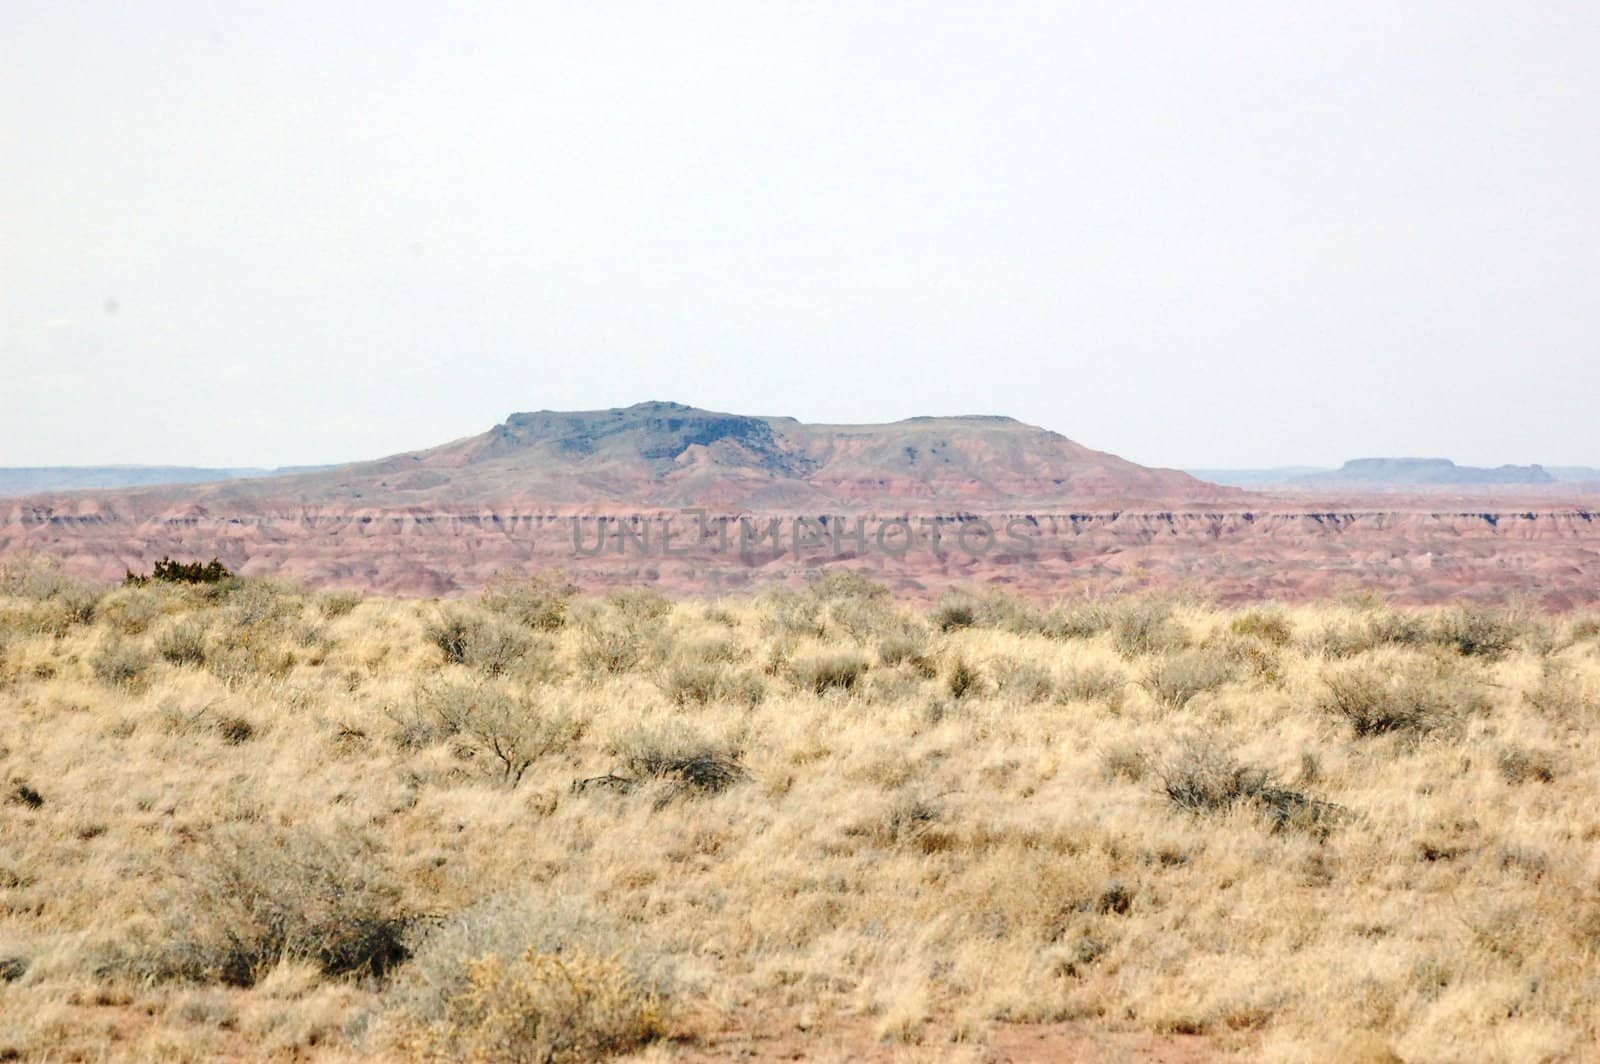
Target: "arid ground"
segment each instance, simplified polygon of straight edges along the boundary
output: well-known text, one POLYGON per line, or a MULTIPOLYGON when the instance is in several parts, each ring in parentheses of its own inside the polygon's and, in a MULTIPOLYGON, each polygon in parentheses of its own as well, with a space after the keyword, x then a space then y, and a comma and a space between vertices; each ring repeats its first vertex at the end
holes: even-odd
POLYGON ((719 1059, 1556 1060, 1576 1058, 1600 1036, 1600 888, 1594 846, 1600 835, 1600 617, 1496 607, 1401 609, 1369 597, 1229 610, 1186 597, 1079 598, 1049 606, 961 591, 913 608, 849 573, 739 601, 668 601, 646 590, 577 597, 553 576, 498 581, 480 596, 448 602, 306 591, 262 580, 109 589, 18 557, 0 575, 0 1051, 5 1059, 719 1059))

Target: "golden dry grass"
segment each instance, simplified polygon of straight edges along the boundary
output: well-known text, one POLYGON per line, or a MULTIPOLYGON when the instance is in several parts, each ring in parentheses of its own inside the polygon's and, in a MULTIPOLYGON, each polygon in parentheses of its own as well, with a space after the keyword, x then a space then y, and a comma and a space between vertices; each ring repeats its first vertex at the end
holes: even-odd
POLYGON ((845 577, 747 602, 670 603, 645 593, 568 601, 558 583, 451 604, 306 593, 263 583, 95 591, 13 569, 0 607, 0 1055, 57 1059, 209 1059, 218 1055, 563 1060, 634 1052, 656 1061, 694 1052, 729 1026, 863 1027, 872 1041, 974 1056, 1008 1022, 1068 1022, 1094 1032, 1200 1033, 1217 1055, 1314 1061, 1356 1051, 1418 1061, 1571 1059, 1599 1037, 1600 633, 1590 621, 1507 612, 1410 613, 1359 602, 1237 611, 1140 599, 1034 609, 978 593, 917 611, 845 577))

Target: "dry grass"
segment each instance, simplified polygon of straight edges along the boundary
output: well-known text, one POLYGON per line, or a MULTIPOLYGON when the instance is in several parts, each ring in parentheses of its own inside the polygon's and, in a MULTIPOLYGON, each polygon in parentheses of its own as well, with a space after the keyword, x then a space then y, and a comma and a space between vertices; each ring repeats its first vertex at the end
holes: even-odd
POLYGON ((1600 1037, 1592 990, 1600 976, 1600 808, 1600 641, 1590 620, 1333 604, 1230 611, 1146 598, 1027 606, 989 593, 953 595, 924 615, 848 578, 745 602, 671 604, 648 593, 575 597, 561 580, 503 580, 482 602, 424 602, 312 594, 250 581, 213 588, 89 589, 50 572, 11 567, 0 581, 0 1056, 169 1060, 240 1056, 583 1060, 618 1054, 670 1060, 730 1024, 861 1030, 896 1044, 957 1036, 980 1047, 1007 1022, 1068 1021, 1092 1032, 1199 1033, 1216 1054, 1279 1060, 1336 1059, 1351 1046, 1416 1061, 1574 1058, 1600 1037))

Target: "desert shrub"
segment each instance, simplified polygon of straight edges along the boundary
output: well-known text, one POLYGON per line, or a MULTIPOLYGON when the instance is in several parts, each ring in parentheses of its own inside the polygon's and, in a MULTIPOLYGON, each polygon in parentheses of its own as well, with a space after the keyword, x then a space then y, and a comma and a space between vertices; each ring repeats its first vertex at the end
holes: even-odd
POLYGON ((1415 647, 1425 644, 1429 638, 1429 626, 1425 617, 1415 612, 1379 610, 1366 620, 1365 626, 1368 637, 1374 647, 1382 646, 1415 647))
POLYGON ((814 596, 800 593, 788 588, 776 587, 761 595, 761 628, 765 633, 781 637, 807 637, 822 638, 826 633, 826 619, 823 603, 814 596))
POLYGON ((291 637, 286 629, 273 620, 263 619, 252 623, 220 625, 204 653, 204 666, 231 688, 256 679, 276 679, 287 675, 297 663, 298 659, 293 650, 291 637))
POLYGON ((655 592, 613 592, 601 606, 589 600, 577 602, 573 617, 579 629, 578 661, 587 672, 599 674, 620 674, 661 662, 670 648, 668 632, 664 621, 672 603, 655 592))
POLYGON ((893 599, 887 587, 872 581, 852 570, 832 568, 809 582, 805 596, 815 603, 814 609, 803 612, 801 627, 805 627, 804 617, 808 617, 818 636, 824 636, 830 627, 857 641, 867 640, 895 626, 896 612, 893 599))
POLYGON ((90 660, 90 666, 97 679, 106 686, 133 689, 141 686, 145 679, 146 673, 153 663, 150 654, 137 644, 113 640, 103 643, 90 660))
POLYGON ((175 941, 169 956, 154 959, 159 973, 248 987, 283 959, 311 961, 329 975, 360 974, 382 977, 408 956, 403 939, 412 920, 376 843, 356 831, 280 830, 238 827, 218 833, 204 851, 185 857, 176 872, 179 885, 169 910, 175 941))
POLYGON ((1221 743, 1207 739, 1190 739, 1181 743, 1175 752, 1160 765, 1157 771, 1165 796, 1175 807, 1189 812, 1210 813, 1225 811, 1252 797, 1267 785, 1268 775, 1265 771, 1245 765, 1221 743))
POLYGON ((452 1060, 557 1062, 597 1060, 633 1050, 661 1036, 670 1009, 672 980, 660 960, 606 921, 564 897, 497 895, 429 929, 414 945, 414 957, 391 997, 396 1014, 397 1050, 402 1057, 452 1060))
POLYGON ((980 599, 970 593, 959 591, 947 591, 941 597, 930 614, 930 619, 938 631, 946 633, 977 625, 980 619, 981 607, 980 599))
POLYGON ((17 555, 0 562, 0 596, 20 600, 21 605, 0 616, 0 624, 18 630, 42 634, 61 635, 74 626, 92 623, 106 591, 100 586, 64 573, 53 559, 32 555, 17 555))
POLYGON ((578 661, 589 672, 617 674, 633 671, 655 656, 657 640, 629 626, 610 628, 595 626, 585 626, 579 644, 578 661))
POLYGON ((1542 714, 1553 719, 1572 720, 1591 712, 1593 707, 1580 677, 1567 663, 1559 661, 1544 661, 1538 681, 1523 692, 1524 701, 1542 714))
POLYGON ((719 664, 689 659, 681 659, 672 663, 658 682, 658 686, 676 705, 699 704, 709 703, 718 699, 725 670, 719 664))
POLYGON ((476 631, 483 626, 483 620, 460 613, 447 613, 426 624, 424 631, 426 639, 439 649, 446 664, 465 664, 469 645, 476 631))
POLYGON ((1208 650, 1190 650, 1168 655, 1156 659, 1147 666, 1139 682, 1157 703, 1170 708, 1180 708, 1198 695, 1219 688, 1234 679, 1234 667, 1223 657, 1208 650))
POLYGON ((324 618, 334 620, 349 615, 366 599, 362 592, 354 590, 335 590, 322 593, 317 599, 317 606, 324 618))
POLYGON ((1119 780, 1132 783, 1141 781, 1150 767, 1150 758, 1142 748, 1130 742, 1125 742, 1109 746, 1102 751, 1100 757, 1100 766, 1103 776, 1110 780, 1119 780))
POLYGON ((1171 605, 1156 598, 1136 598, 1123 601, 1116 606, 1111 626, 1113 643, 1119 654, 1128 659, 1156 654, 1172 652, 1188 645, 1188 635, 1184 628, 1173 618, 1171 605))
POLYGON ((164 586, 146 589, 116 589, 103 596, 95 613, 95 619, 124 636, 139 636, 147 632, 163 617, 187 605, 182 589, 164 586))
POLYGON ((1589 613, 1573 617, 1569 623, 1567 634, 1569 641, 1573 643, 1579 643, 1600 638, 1600 614, 1594 613, 1589 613))
POLYGON ((189 619, 176 622, 158 634, 154 641, 154 649, 163 660, 173 665, 202 665, 206 660, 205 626, 197 620, 189 619))
POLYGON ((849 691, 854 689, 862 676, 866 674, 870 666, 865 656, 852 651, 827 651, 796 659, 789 664, 790 676, 797 685, 819 695, 834 689, 849 691))
POLYGON ((300 601, 294 588, 282 582, 264 579, 232 580, 211 588, 197 589, 195 593, 203 595, 215 595, 213 601, 226 604, 219 622, 237 628, 252 628, 269 625, 286 626, 299 614, 300 601))
POLYGON ((930 622, 942 633, 970 627, 1004 630, 1019 634, 1040 634, 1045 628, 1044 613, 999 590, 980 592, 953 587, 943 593, 929 615, 930 622))
POLYGON ((1503 610, 1480 607, 1459 607, 1442 613, 1435 622, 1431 633, 1433 640, 1466 656, 1474 656, 1492 660, 1500 659, 1513 648, 1523 631, 1523 625, 1509 613, 1503 610))
POLYGON ((929 852, 946 847, 950 837, 942 826, 946 817, 945 808, 935 800, 913 792, 902 792, 888 799, 881 808, 868 813, 856 822, 843 827, 844 835, 869 839, 876 845, 885 847, 909 845, 929 852))
POLYGON ((1120 704, 1127 681, 1125 676, 1116 669, 1092 665, 1068 669, 1059 680, 1058 687, 1059 696, 1069 701, 1103 702, 1114 709, 1120 704))
POLYGON ((17 781, 11 789, 6 798, 6 802, 21 806, 30 810, 37 810, 45 804, 45 800, 40 792, 24 781, 17 781))
POLYGON ((1306 639, 1306 647, 1309 652, 1329 658, 1340 659, 1350 658, 1384 647, 1420 647, 1430 640, 1430 631, 1426 619, 1414 612, 1374 609, 1358 619, 1330 624, 1306 639))
POLYGON ((249 741, 256 736, 256 727, 249 719, 236 715, 226 715, 215 721, 215 731, 228 745, 239 745, 249 741))
POLYGON ((610 591, 606 596, 606 603, 628 624, 653 624, 664 619, 673 611, 672 601, 660 593, 648 588, 628 588, 610 591))
POLYGON ((946 687, 954 698, 961 699, 981 693, 983 686, 983 677, 978 667, 964 658, 958 657, 953 662, 946 679, 946 687))
POLYGON ((832 568, 809 581, 807 589, 808 593, 819 601, 824 603, 857 602, 888 602, 892 596, 887 586, 873 581, 854 570, 841 568, 832 568))
POLYGON ((555 631, 567 622, 571 600, 579 589, 559 570, 525 576, 509 572, 499 574, 481 594, 480 601, 485 608, 527 627, 542 631, 555 631))
POLYGON ((1112 609, 1107 603, 1096 600, 1083 600, 1067 603, 1058 603, 1039 616, 1038 631, 1049 638, 1065 640, 1093 638, 1111 629, 1114 617, 1112 609))
POLYGON ((65 573, 56 559, 25 553, 10 556, 0 562, 0 596, 40 601, 45 600, 72 601, 74 618, 77 623, 89 623, 93 618, 93 603, 103 596, 105 589, 97 584, 65 573))
POLYGON ((766 695, 766 683, 760 671, 744 668, 734 668, 722 663, 683 658, 670 664, 657 682, 661 689, 677 706, 726 701, 752 706, 759 704, 766 695))
POLYGON ((490 757, 506 783, 514 789, 537 760, 568 745, 578 737, 582 727, 569 714, 541 705, 534 698, 507 684, 486 682, 471 684, 439 682, 422 687, 417 696, 419 707, 434 718, 443 734, 464 736, 490 757))
MULTIPOLYGON (((426 627, 426 637, 440 650, 446 663, 465 665, 489 676, 507 675, 536 652, 535 640, 522 628, 511 624, 458 611, 444 613, 426 627)), ((547 647, 542 658, 549 659, 552 654, 547 647)))
POLYGON ((740 646, 728 635, 714 635, 690 640, 681 646, 679 655, 682 659, 707 664, 728 664, 737 660, 741 655, 740 646))
POLYGON ((1229 632, 1236 636, 1253 638, 1273 647, 1285 647, 1292 641, 1294 633, 1293 625, 1288 616, 1279 609, 1256 609, 1232 618, 1228 627, 1229 632))
POLYGON ((1497 756, 1497 766, 1501 776, 1509 784, 1519 784, 1532 781, 1545 783, 1552 782, 1559 773, 1560 762, 1558 756, 1552 751, 1528 748, 1513 744, 1503 747, 1497 756))
POLYGON ((699 738, 686 738, 670 733, 653 733, 635 737, 622 746, 627 758, 627 771, 656 779, 672 779, 701 794, 716 794, 747 777, 743 766, 739 764, 739 752, 699 738))
POLYGON ((1333 804, 1276 784, 1266 771, 1243 763, 1225 746, 1211 738, 1188 738, 1156 769, 1164 795, 1173 807, 1195 815, 1216 815, 1246 805, 1254 807, 1275 829, 1296 828, 1324 835, 1345 818, 1345 811, 1333 804))
POLYGON ((680 726, 635 729, 622 735, 612 742, 610 750, 622 760, 622 772, 578 783, 579 790, 599 782, 625 791, 646 780, 663 781, 669 785, 658 794, 656 805, 664 805, 681 796, 716 794, 749 777, 742 765, 742 754, 737 746, 712 740, 688 728, 680 726))
POLYGON ((469 963, 465 989, 447 1002, 448 1034, 442 1041, 443 1055, 451 1059, 525 1061, 581 1064, 631 1052, 665 1034, 665 1015, 659 1000, 617 959, 597 957, 577 950, 559 954, 529 951, 511 963, 492 955, 469 963))
POLYGON ((1207 640, 1204 647, 1222 658, 1242 676, 1252 677, 1258 682, 1274 686, 1282 683, 1283 677, 1280 653, 1277 646, 1253 635, 1241 635, 1230 630, 1207 640))
POLYGON ((1047 666, 1028 659, 1002 658, 993 663, 991 670, 997 691, 1002 695, 1028 702, 1044 702, 1053 700, 1057 695, 1057 682, 1052 670, 1047 666))
POLYGON ((216 558, 207 564, 198 561, 183 563, 165 556, 154 564, 151 573, 144 575, 135 574, 131 569, 127 571, 124 584, 128 586, 143 586, 152 582, 178 584, 218 584, 231 579, 235 576, 216 558))
POLYGON ((886 637, 879 643, 878 650, 879 662, 886 666, 893 666, 910 662, 924 654, 926 642, 917 636, 909 633, 898 633, 886 637))
POLYGON ((1347 721, 1357 736, 1372 736, 1398 732, 1418 736, 1452 729, 1469 713, 1482 711, 1487 704, 1481 692, 1469 681, 1426 659, 1391 663, 1358 662, 1326 673, 1323 678, 1326 690, 1319 703, 1321 709, 1347 721))

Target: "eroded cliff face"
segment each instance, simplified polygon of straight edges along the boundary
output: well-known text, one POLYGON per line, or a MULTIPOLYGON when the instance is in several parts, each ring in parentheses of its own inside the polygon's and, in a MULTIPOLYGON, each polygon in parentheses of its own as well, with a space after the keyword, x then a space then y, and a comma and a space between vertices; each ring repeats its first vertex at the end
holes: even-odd
POLYGON ((953 583, 990 583, 1038 596, 1144 588, 1190 588, 1230 601, 1258 598, 1305 599, 1365 588, 1408 602, 1531 597, 1560 608, 1600 602, 1600 511, 1579 507, 1536 509, 1088 509, 1052 512, 857 511, 824 523, 815 512, 770 511, 709 517, 707 527, 677 508, 613 510, 481 506, 349 509, 281 505, 252 510, 189 504, 154 512, 104 499, 82 498, 59 504, 15 504, 0 512, 0 552, 33 551, 52 554, 79 572, 110 580, 164 556, 220 559, 243 574, 288 576, 314 586, 352 586, 399 594, 446 595, 475 589, 500 570, 563 567, 588 587, 644 582, 676 594, 738 593, 774 580, 795 581, 826 565, 850 565, 906 594, 933 594, 953 583))
POLYGON ((236 571, 406 594, 448 594, 475 589, 500 569, 565 568, 588 586, 645 582, 675 593, 717 594, 800 577, 825 565, 851 564, 905 594, 933 594, 950 583, 995 583, 1038 596, 1145 587, 1190 587, 1229 600, 1257 597, 1307 598, 1365 586, 1407 601, 1526 595, 1560 607, 1600 599, 1600 524, 1589 507, 1551 502, 1525 509, 1502 502, 1267 497, 1205 483, 1178 471, 1147 468, 1013 419, 983 416, 920 418, 880 425, 809 425, 787 418, 724 414, 671 403, 647 403, 615 410, 518 414, 485 433, 428 450, 285 477, 0 501, 0 553, 29 550, 57 555, 77 570, 110 580, 162 557, 221 559, 236 571), (689 536, 687 506, 704 510, 716 531, 689 536), (666 518, 677 519, 677 540, 663 535, 666 518))

